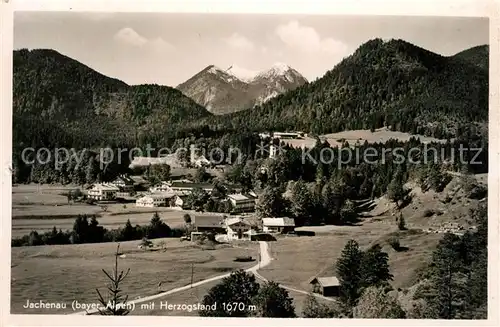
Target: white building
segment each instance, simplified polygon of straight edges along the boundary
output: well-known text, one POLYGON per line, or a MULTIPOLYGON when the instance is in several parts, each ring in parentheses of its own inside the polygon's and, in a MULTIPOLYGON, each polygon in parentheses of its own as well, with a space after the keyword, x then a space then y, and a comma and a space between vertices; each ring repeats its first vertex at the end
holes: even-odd
POLYGON ((172 182, 170 186, 169 187, 169 192, 173 192, 179 195, 183 195, 188 194, 194 190, 195 189, 200 188, 209 193, 213 191, 214 186, 212 184, 206 183, 191 183, 179 182, 175 181, 177 182, 172 182))
POLYGON ((174 199, 172 200, 171 205, 172 206, 175 208, 182 209, 183 206, 185 201, 185 196, 182 196, 176 195, 174 199))
POLYGON ((269 233, 284 233, 292 231, 294 231, 295 227, 295 223, 293 218, 283 217, 279 217, 281 218, 264 218, 262 219, 263 225, 263 231, 269 233))
POLYGON ((103 183, 101 184, 94 184, 91 189, 88 190, 87 193, 88 198, 93 199, 98 201, 107 200, 112 200, 116 198, 116 194, 119 190, 120 189, 116 186, 112 184, 103 183))
POLYGON ((272 144, 271 144, 269 148, 269 158, 274 159, 278 153, 278 147, 276 145, 272 144))
POLYGON ((238 194, 230 194, 227 196, 231 204, 234 212, 247 212, 254 211, 255 207, 255 202, 256 202, 254 197, 250 195, 238 194))
POLYGON ((125 175, 120 175, 110 184, 112 184, 119 188, 120 192, 132 192, 134 189, 134 182, 132 179, 125 175))
POLYGON ((226 220, 227 236, 227 240, 241 240, 243 239, 247 240, 251 240, 252 231, 251 226, 248 222, 243 219, 238 217, 239 218, 229 218, 226 220))
POLYGON ((136 200, 136 206, 139 207, 158 207, 169 206, 170 202, 169 204, 170 199, 174 198, 176 194, 158 193, 152 193, 154 194, 149 194, 142 197, 136 200))
POLYGON ((300 132, 273 132, 273 136, 274 138, 285 139, 294 139, 299 138, 304 136, 304 133, 300 132))
POLYGON ((158 192, 172 192, 171 188, 170 187, 171 183, 170 183, 163 181, 160 184, 153 186, 149 188, 149 191, 153 193, 158 192))

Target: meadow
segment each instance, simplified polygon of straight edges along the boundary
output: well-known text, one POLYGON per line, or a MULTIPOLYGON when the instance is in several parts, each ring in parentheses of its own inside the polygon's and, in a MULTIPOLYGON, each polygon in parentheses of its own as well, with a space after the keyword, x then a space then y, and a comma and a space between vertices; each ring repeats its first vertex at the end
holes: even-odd
POLYGON ((72 229, 76 217, 81 214, 96 215, 101 226, 110 229, 114 229, 125 226, 126 221, 130 219, 132 225, 141 225, 149 223, 152 216, 157 211, 161 219, 171 227, 183 225, 183 215, 187 212, 164 208, 146 208, 136 207, 134 203, 121 204, 115 203, 106 205, 105 209, 102 205, 93 205, 77 203, 69 203, 64 193, 78 188, 74 186, 30 185, 17 185, 12 187, 12 238, 19 237, 28 234, 33 230, 40 232, 45 232, 50 230, 55 226, 63 231, 72 229))
MULTIPOLYGON (((94 244, 39 246, 12 248, 11 261, 11 313, 72 313, 71 304, 73 300, 89 303, 97 303, 96 287, 105 293, 108 280, 101 270, 112 271, 117 243, 100 243, 94 244), (48 312, 43 309, 26 309, 22 307, 28 299, 32 301, 63 302, 68 303, 66 310, 48 312)), ((162 292, 191 283, 191 273, 195 282, 240 268, 244 269, 253 266, 256 262, 234 262, 236 256, 251 256, 257 259, 259 243, 241 242, 237 246, 227 245, 216 245, 214 250, 207 249, 190 242, 182 242, 176 238, 152 240, 157 245, 163 242, 163 249, 159 247, 148 250, 138 249, 139 241, 122 242, 120 248, 119 271, 130 269, 130 273, 123 283, 123 290, 132 299, 162 292)))

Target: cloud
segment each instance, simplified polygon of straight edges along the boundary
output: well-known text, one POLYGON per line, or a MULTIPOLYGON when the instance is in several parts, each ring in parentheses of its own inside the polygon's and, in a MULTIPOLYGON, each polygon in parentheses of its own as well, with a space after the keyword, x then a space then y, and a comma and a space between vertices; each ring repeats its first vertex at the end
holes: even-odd
POLYGON ((167 42, 163 39, 160 37, 157 38, 147 42, 149 43, 146 44, 149 45, 155 50, 161 52, 173 50, 176 48, 171 44, 167 42))
POLYGON ((115 39, 116 40, 126 44, 139 47, 145 45, 148 41, 147 39, 139 34, 134 30, 132 28, 126 27, 117 32, 114 37, 115 39))
POLYGON ((136 47, 145 47, 149 48, 154 51, 161 52, 169 51, 175 49, 173 45, 167 42, 163 38, 159 37, 152 39, 148 39, 141 35, 131 28, 127 27, 117 32, 114 37, 116 41, 120 42, 124 44, 136 47))
POLYGON ((254 50, 255 47, 252 41, 251 41, 247 38, 237 33, 233 33, 230 37, 226 38, 225 41, 230 47, 241 50, 245 50, 249 51, 254 50))
POLYGON ((340 41, 330 38, 321 38, 321 37, 314 28, 307 26, 300 25, 297 21, 290 21, 288 24, 280 25, 275 29, 275 34, 279 37, 281 41, 290 47, 309 53, 317 53, 319 52, 329 54, 345 54, 348 50, 347 45, 340 41))

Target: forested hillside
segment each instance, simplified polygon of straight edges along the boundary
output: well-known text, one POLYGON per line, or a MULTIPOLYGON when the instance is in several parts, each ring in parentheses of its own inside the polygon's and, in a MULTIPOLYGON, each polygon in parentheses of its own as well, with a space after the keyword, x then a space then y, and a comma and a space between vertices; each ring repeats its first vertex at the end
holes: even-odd
POLYGON ((176 125, 211 115, 210 113, 177 90, 166 86, 150 85, 129 86, 121 81, 107 77, 78 62, 52 50, 35 50, 29 51, 24 49, 14 52, 13 97, 14 146, 51 146, 92 147, 102 145, 137 144, 145 134, 159 134, 174 130, 176 125))
POLYGON ((481 45, 467 49, 456 54, 452 57, 464 60, 470 63, 480 67, 488 71, 489 65, 489 45, 481 45))
POLYGON ((487 46, 471 48, 450 57, 444 57, 400 40, 383 41, 376 39, 367 42, 318 80, 304 85, 277 97, 254 109, 222 116, 214 116, 177 90, 166 86, 150 85, 131 86, 100 74, 80 63, 51 50, 22 50, 14 52, 14 144, 90 146, 125 144, 167 143, 170 139, 183 138, 190 132, 200 134, 209 130, 217 134, 245 130, 253 132, 263 130, 299 130, 319 134, 335 132, 350 129, 371 129, 387 126, 400 131, 429 135, 439 138, 452 137, 462 134, 473 122, 475 126, 486 126, 488 111, 488 71, 483 67, 487 60, 487 46))
POLYGON ((388 126, 400 131, 430 135, 440 138, 460 134, 462 126, 474 122, 486 122, 488 113, 488 71, 460 58, 444 57, 401 40, 384 41, 380 39, 374 39, 360 46, 353 55, 349 56, 318 80, 286 93, 251 111, 244 111, 217 119, 223 126, 239 127, 247 127, 254 130, 301 130, 319 134, 340 131, 348 129, 371 129, 388 126))
MULTIPOLYGON (((304 85, 277 97, 254 109, 227 115, 215 116, 176 89, 164 86, 152 85, 130 86, 118 80, 107 77, 78 62, 52 50, 20 50, 14 52, 13 139, 13 156, 14 168, 21 169, 20 152, 25 147, 65 147, 78 149, 106 146, 128 148, 151 146, 176 148, 194 143, 202 147, 219 147, 225 150, 232 146, 241 148, 247 158, 253 158, 258 138, 254 132, 265 130, 300 130, 314 134, 320 134, 352 129, 372 129, 384 126, 410 133, 431 135, 437 138, 456 137, 471 144, 487 145, 487 133, 479 136, 481 129, 487 127, 488 107, 488 72, 478 64, 487 53, 487 47, 478 47, 464 51, 452 57, 444 57, 400 40, 383 41, 377 38, 366 43, 318 80, 304 85)), ((28 171, 19 180, 28 180, 28 171)))

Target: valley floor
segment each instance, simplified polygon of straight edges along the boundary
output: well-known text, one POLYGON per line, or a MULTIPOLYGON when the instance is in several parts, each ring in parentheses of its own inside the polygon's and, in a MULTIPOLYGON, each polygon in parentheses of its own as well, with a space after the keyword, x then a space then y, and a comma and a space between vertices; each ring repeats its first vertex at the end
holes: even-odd
MULTIPOLYGON (((359 223, 353 226, 314 226, 297 228, 315 232, 315 236, 279 236, 275 242, 268 242, 270 255, 273 260, 257 272, 263 277, 299 291, 288 290, 293 299, 297 314, 301 313, 307 293, 311 291, 310 281, 313 277, 335 275, 335 263, 347 241, 354 238, 363 249, 378 243, 389 256, 390 272, 395 276, 392 285, 396 288, 406 289, 414 285, 420 269, 425 267, 443 234, 427 230, 451 223, 466 226, 470 224, 469 211, 481 201, 469 199, 457 189, 456 177, 442 193, 424 192, 414 185, 407 185, 411 190, 412 202, 400 211, 405 218, 408 230, 399 232, 395 219, 397 212, 392 203, 383 197, 370 202, 359 223), (388 245, 388 239, 397 236, 405 250, 397 252, 388 245)), ((74 300, 90 303, 97 302, 96 288, 104 290, 107 280, 100 269, 112 270, 115 243, 97 244, 23 247, 12 248, 11 289, 11 313, 48 313, 37 310, 28 311, 22 307, 28 299, 70 303, 74 300)), ((217 245, 212 251, 192 243, 171 239, 153 240, 156 244, 163 240, 166 250, 144 251, 136 248, 140 241, 125 242, 120 245, 126 258, 120 259, 120 269, 132 269, 123 286, 124 292, 130 295, 130 299, 152 295, 190 284, 192 268, 194 282, 227 273, 235 269, 253 267, 257 262, 239 263, 234 261, 236 256, 247 255, 258 258, 259 245, 256 241, 217 245)), ((211 282, 157 299, 155 308, 136 309, 132 314, 136 315, 198 315, 196 311, 174 310, 163 310, 159 308, 159 301, 166 301, 173 304, 195 304, 201 302, 204 296, 218 282, 211 282)), ((166 212, 159 212, 163 220, 169 225, 182 220, 182 212, 166 212), (179 215, 176 221, 168 215, 179 215)), ((118 219, 128 215, 110 215, 121 211, 118 207, 107 210, 110 218, 103 216, 99 220, 106 227, 114 216, 118 219)), ((151 213, 142 213, 145 223, 149 221, 151 213)), ((13 227, 20 224, 14 215, 13 227)), ((487 181, 487 176, 479 176, 483 183, 487 181)), ((130 216, 140 216, 137 212, 130 216)), ((61 313, 73 312, 69 309, 61 313)))

